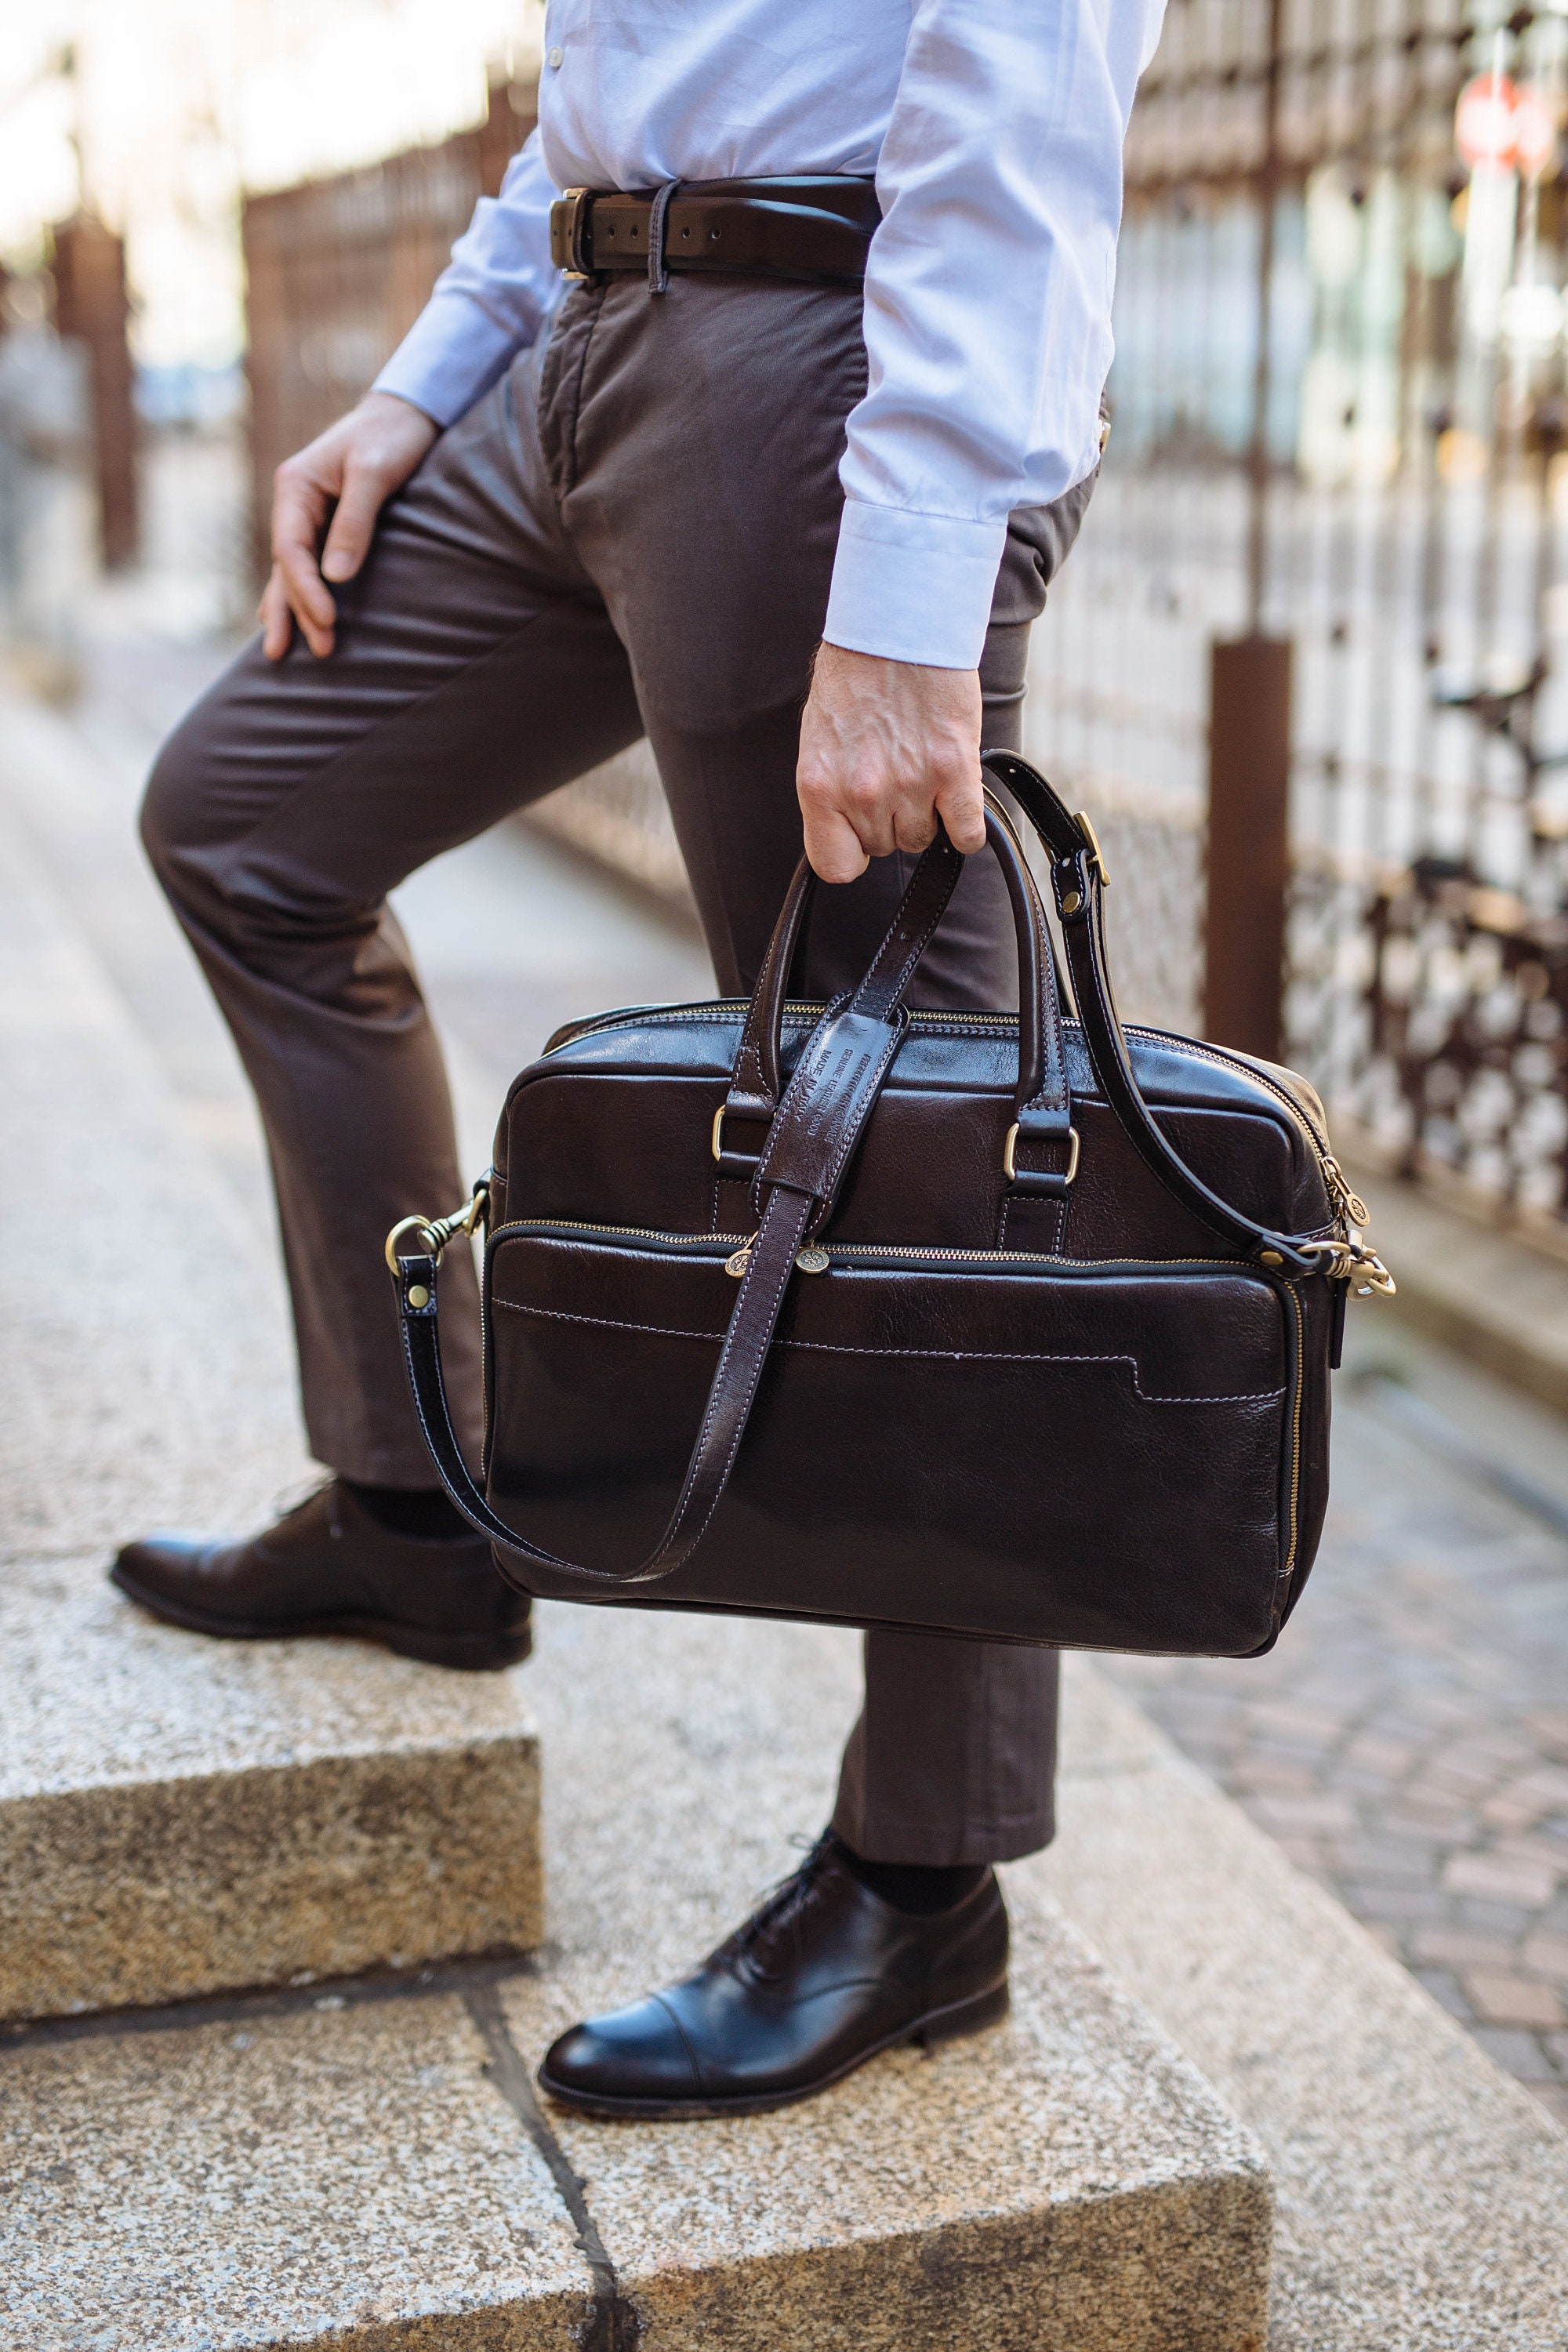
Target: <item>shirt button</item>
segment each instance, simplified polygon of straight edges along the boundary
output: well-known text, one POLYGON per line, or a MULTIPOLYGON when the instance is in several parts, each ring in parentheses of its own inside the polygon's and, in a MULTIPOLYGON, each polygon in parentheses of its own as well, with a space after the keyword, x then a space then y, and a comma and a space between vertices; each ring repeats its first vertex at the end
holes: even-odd
POLYGON ((552 69, 559 70, 563 66, 564 58, 564 50, 560 45, 551 47, 547 54, 547 62, 552 69))

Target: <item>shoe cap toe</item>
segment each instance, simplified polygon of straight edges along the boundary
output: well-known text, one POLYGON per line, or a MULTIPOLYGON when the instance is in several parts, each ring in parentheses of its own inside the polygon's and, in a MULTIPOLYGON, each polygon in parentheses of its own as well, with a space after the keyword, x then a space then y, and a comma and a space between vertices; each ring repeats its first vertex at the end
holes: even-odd
POLYGON ((544 2056, 538 2077, 543 2088, 564 2095, 617 2100, 680 2099, 700 2095, 701 2084, 684 2037, 662 1999, 656 1996, 574 2027, 555 2042, 544 2056))

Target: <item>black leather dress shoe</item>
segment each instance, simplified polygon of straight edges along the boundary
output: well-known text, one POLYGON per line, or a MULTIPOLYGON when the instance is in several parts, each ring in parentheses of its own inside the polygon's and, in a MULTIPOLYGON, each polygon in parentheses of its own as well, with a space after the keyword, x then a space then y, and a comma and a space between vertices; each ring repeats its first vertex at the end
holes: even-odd
POLYGON ((262 1534, 244 1543, 201 1542, 174 1535, 154 1535, 121 1549, 110 1580, 132 1600, 168 1622, 217 1637, 249 1640, 344 1633, 375 1642, 405 1656, 459 1668, 498 1669, 518 1662, 530 1652, 530 1601, 504 1582, 483 1538, 421 1538, 390 1529, 372 1516, 350 1488, 336 1480, 322 1487, 262 1534))
POLYGON ((797 1872, 688 1979, 639 2003, 575 2026, 548 2050, 538 2074, 540 2085, 552 2099, 604 2116, 665 2117, 736 2115, 777 2107, 811 2095, 889 2046, 966 2033, 999 2020, 1007 2010, 1007 1913, 994 1873, 952 1908, 921 1917, 899 1910, 860 1883, 830 1830, 797 1872))

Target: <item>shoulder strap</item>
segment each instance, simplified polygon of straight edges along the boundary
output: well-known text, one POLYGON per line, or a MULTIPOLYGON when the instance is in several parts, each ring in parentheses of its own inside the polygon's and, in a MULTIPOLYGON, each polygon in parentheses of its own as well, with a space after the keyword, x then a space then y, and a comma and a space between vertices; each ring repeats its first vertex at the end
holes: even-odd
POLYGON ((750 1247, 747 1267, 725 1337, 700 1430, 674 1511, 656 1548, 641 1563, 622 1570, 595 1570, 565 1559, 521 1538, 493 1510, 468 1468, 454 1429, 441 1368, 437 1305, 437 1255, 415 1252, 400 1260, 398 1281, 404 1353, 414 1402, 429 1452, 447 1494, 469 1523, 511 1559, 569 1571, 596 1583, 627 1586, 655 1581, 675 1571, 700 1540, 728 1483, 798 1249, 816 1203, 812 1194, 774 1185, 758 1234, 750 1247))

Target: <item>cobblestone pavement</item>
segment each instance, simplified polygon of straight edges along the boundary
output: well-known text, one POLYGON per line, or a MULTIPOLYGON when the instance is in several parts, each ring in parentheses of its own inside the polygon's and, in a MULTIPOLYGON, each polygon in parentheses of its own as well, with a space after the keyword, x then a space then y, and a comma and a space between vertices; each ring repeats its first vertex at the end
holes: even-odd
POLYGON ((1476 1421, 1489 1407, 1503 1430, 1529 1423, 1561 1459, 1558 1491, 1568 1491, 1568 1444, 1552 1418, 1418 1341, 1368 1330, 1369 1307, 1355 1335, 1361 1360, 1393 1354, 1417 1393, 1441 1384, 1441 1417, 1413 1436, 1377 1372, 1348 1366, 1336 1398, 1333 1496, 1320 1559, 1295 1617, 1269 1656, 1247 1661, 1120 1660, 1110 1669, 1176 1742, 1403 1961, 1495 2058, 1568 2125, 1568 1540, 1480 1484, 1468 1460, 1476 1421), (1441 1421, 1454 1433, 1445 1459, 1441 1421))
MULTIPOLYGON (((1337 1390, 1334 1495, 1321 1559, 1298 1614, 1269 1657, 1247 1662, 1119 1661, 1110 1669, 1186 1751, 1405 1963, 1494 2056, 1568 2125, 1568 1446, 1563 1423, 1499 1382, 1404 1333, 1393 1309, 1354 1315, 1351 1363, 1337 1390), (1510 1503, 1486 1472, 1487 1456, 1558 1495, 1559 1524, 1510 1503), (1426 1424, 1415 1429, 1379 1370, 1393 1370, 1426 1404, 1426 1424)), ((399 900, 452 1051, 466 1159, 481 1167, 504 1085, 560 1019, 607 1004, 703 992, 710 984, 696 941, 553 845, 509 827, 416 877, 399 900)), ((192 1122, 259 1217, 272 1223, 256 1124, 234 1059, 131 842, 136 782, 157 730, 217 660, 199 648, 144 649, 131 632, 100 663, 96 685, 61 738, 59 776, 36 784, 34 819, 41 847, 70 876, 74 903, 111 973, 163 1055, 192 1122)))

